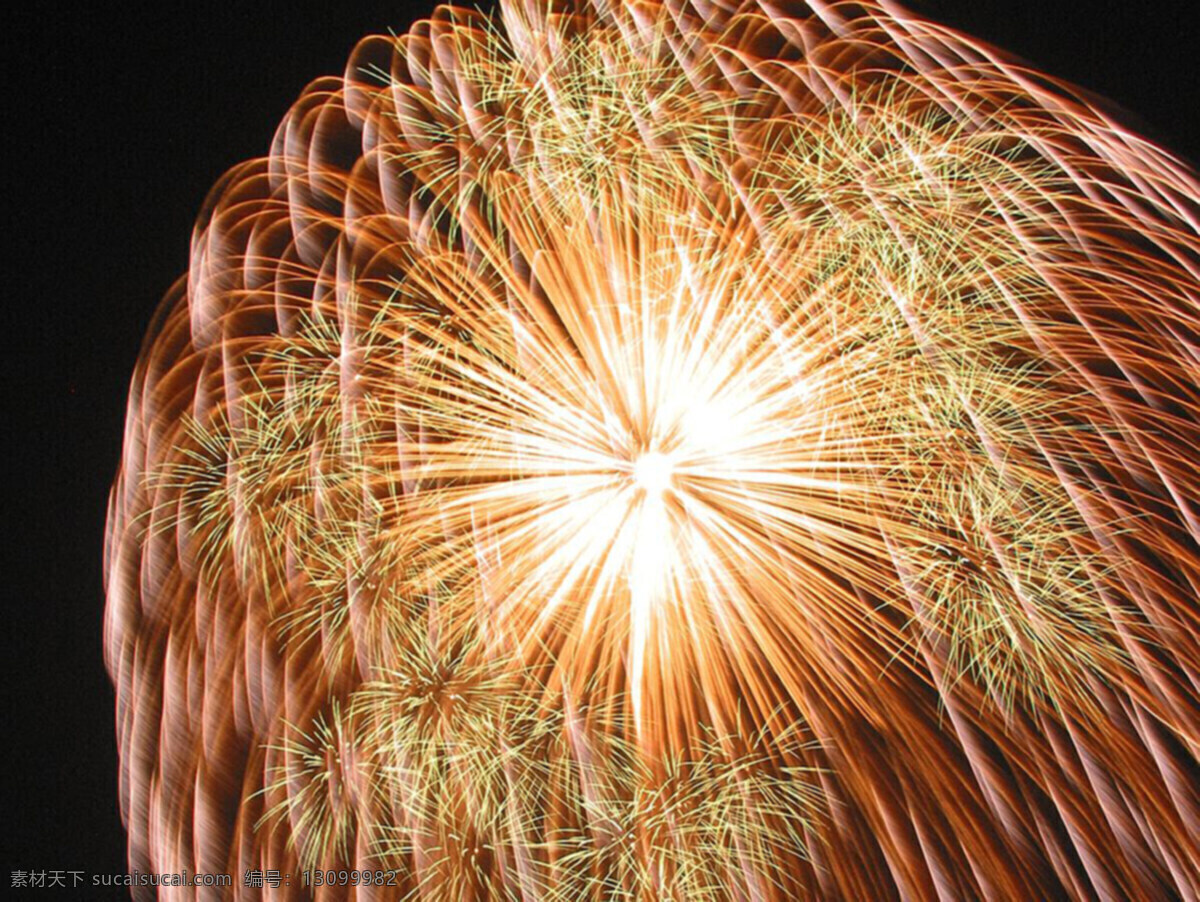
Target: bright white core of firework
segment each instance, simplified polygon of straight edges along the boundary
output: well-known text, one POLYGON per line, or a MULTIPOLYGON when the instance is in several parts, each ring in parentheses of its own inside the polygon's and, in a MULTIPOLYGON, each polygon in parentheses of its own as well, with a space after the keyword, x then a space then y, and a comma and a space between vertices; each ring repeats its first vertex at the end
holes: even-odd
POLYGON ((661 497, 666 491, 670 489, 673 475, 673 466, 669 457, 659 452, 653 451, 642 454, 634 463, 633 478, 636 486, 652 498, 661 497))

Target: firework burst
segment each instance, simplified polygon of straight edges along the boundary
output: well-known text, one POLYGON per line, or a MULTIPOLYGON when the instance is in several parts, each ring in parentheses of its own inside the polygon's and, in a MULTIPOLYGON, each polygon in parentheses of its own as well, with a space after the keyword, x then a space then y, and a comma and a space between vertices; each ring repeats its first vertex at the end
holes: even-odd
POLYGON ((341 79, 314 82, 281 126, 269 157, 231 172, 201 219, 188 277, 167 297, 134 380, 125 456, 109 519, 107 652, 119 693, 123 799, 133 866, 145 871, 357 870, 392 874, 383 895, 426 900, 1041 898, 1195 898, 1200 892, 1200 803, 1197 799, 1200 541, 1197 180, 1180 161, 1118 126, 1090 101, 984 46, 887 5, 810 2, 805 8, 509 3, 492 16, 444 7, 399 39, 365 39, 341 79))

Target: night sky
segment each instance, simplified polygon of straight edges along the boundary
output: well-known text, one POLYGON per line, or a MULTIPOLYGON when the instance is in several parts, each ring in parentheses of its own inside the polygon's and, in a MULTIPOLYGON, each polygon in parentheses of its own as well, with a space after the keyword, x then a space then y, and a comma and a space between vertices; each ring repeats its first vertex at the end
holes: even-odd
MULTIPOLYGON (((228 167, 266 151, 276 125, 307 81, 340 71, 356 39, 372 31, 403 30, 430 5, 407 3, 310 4, 228 3, 99 12, 41 3, 5 23, 7 84, 4 150, 8 158, 2 235, 11 262, 3 306, 8 484, 5 503, 5 800, 2 869, 123 872, 125 840, 118 809, 113 693, 102 662, 103 542, 107 496, 120 456, 126 393, 144 330, 161 295, 185 268, 193 220, 210 186, 228 167)), ((1200 159, 1196 33, 1177 18, 1128 2, 914 0, 908 5, 1019 54, 1045 70, 1091 89, 1131 111, 1128 121, 1193 160, 1200 159)), ((13 899, 75 893, 31 889, 14 892, 13 899)))

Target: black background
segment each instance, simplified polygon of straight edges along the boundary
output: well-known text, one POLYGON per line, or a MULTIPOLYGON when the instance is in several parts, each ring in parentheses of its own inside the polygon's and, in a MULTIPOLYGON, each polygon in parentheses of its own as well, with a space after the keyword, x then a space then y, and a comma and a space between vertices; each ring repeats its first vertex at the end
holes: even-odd
MULTIPOLYGON (((0 242, 8 252, 0 298, 4 364, 6 484, 4 566, 0 571, 6 675, 3 731, 5 800, 0 886, 7 887, 11 870, 71 869, 103 874, 124 871, 124 839, 117 805, 113 694, 102 662, 102 553, 106 499, 119 456, 128 383, 145 328, 159 298, 186 265, 192 221, 209 187, 229 166, 266 152, 276 124, 307 81, 340 71, 357 38, 372 31, 403 30, 432 4, 406 2, 296 5, 273 2, 84 9, 42 4, 4 27, 6 79, 2 187, 7 212, 0 226, 0 242)), ((1138 112, 1128 120, 1193 160, 1200 159, 1200 118, 1197 114, 1196 30, 1145 3, 1117 2, 913 0, 912 7, 1001 46, 1138 112)), ((16 899, 57 892, 31 889, 13 892, 16 899)))

